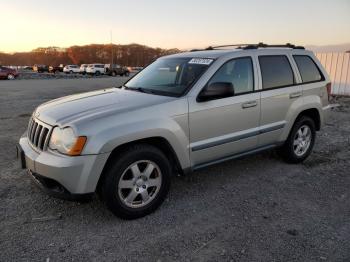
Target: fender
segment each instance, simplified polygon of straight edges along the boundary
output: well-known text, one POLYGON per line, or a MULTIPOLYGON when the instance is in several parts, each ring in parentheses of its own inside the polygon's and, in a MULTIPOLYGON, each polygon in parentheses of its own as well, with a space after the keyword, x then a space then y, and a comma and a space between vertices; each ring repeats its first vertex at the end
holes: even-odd
POLYGON ((104 129, 94 135, 93 139, 89 140, 84 150, 84 154, 97 154, 110 153, 117 147, 123 144, 147 138, 158 137, 166 139, 176 154, 182 168, 185 169, 190 166, 189 149, 188 150, 189 140, 187 130, 187 116, 182 115, 171 118, 162 118, 146 119, 141 121, 125 123, 104 129))
POLYGON ((317 109, 318 112, 320 117, 321 125, 321 127, 324 121, 323 119, 322 108, 322 102, 320 97, 316 95, 309 95, 311 96, 302 97, 293 102, 288 111, 286 117, 286 122, 287 120, 286 126, 279 139, 279 141, 284 141, 287 139, 290 132, 298 116, 304 111, 310 109, 317 109))

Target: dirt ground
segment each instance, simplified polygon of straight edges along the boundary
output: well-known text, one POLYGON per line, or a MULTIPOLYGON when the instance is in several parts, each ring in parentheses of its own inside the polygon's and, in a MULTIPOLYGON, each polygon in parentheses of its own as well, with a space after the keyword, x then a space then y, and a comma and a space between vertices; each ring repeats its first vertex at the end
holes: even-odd
POLYGON ((125 78, 106 78, 97 79, 0 81, 0 261, 283 261, 350 261, 350 98, 336 100, 341 106, 333 110, 329 123, 318 133, 314 153, 301 165, 291 165, 284 163, 275 151, 271 151, 218 165, 190 175, 174 178, 168 198, 156 212, 146 217, 132 221, 124 221, 114 217, 96 197, 92 201, 85 203, 69 202, 49 197, 38 189, 24 171, 20 169, 15 156, 15 144, 26 129, 30 114, 36 106, 45 101, 65 95, 122 84, 125 78))

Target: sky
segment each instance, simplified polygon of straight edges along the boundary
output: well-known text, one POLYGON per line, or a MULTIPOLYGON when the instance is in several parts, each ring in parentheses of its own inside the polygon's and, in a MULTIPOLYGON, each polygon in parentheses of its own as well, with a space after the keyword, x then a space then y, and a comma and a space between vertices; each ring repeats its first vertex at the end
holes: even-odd
POLYGON ((205 47, 210 45, 265 42, 272 44, 291 42, 300 45, 324 45, 350 43, 350 0, 209 0, 68 0, 51 1, 45 0, 0 0, 1 25, 0 52, 29 51, 37 47, 57 46, 62 47, 95 43, 111 43, 111 33, 113 43, 120 44, 138 43, 154 47, 187 49, 205 47))

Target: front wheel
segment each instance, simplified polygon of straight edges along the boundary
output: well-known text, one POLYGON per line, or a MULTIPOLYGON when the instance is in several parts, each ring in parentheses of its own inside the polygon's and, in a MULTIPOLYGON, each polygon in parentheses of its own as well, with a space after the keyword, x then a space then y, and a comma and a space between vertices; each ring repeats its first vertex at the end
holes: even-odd
POLYGON ((119 217, 126 219, 135 219, 151 213, 164 201, 169 190, 170 185, 171 167, 168 159, 158 148, 148 145, 133 145, 132 147, 115 157, 115 161, 111 162, 106 172, 101 185, 101 195, 110 210, 119 217))
POLYGON ((13 74, 8 74, 7 78, 8 80, 12 80, 16 78, 15 77, 13 74))
POLYGON ((294 125, 289 135, 287 140, 281 149, 282 157, 289 163, 299 163, 305 160, 311 153, 315 142, 316 134, 315 124, 311 117, 303 116, 297 120, 294 125))

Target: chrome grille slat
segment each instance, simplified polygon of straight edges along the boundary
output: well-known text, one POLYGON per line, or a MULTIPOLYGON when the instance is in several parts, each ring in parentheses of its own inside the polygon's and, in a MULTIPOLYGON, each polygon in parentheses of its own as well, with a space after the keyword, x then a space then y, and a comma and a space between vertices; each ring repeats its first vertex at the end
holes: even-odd
POLYGON ((31 142, 34 142, 35 133, 37 128, 38 124, 39 123, 35 122, 31 133, 31 142))
POLYGON ((39 135, 38 142, 38 146, 40 149, 40 146, 42 142, 44 131, 45 128, 43 126, 39 135))
POLYGON ((27 131, 28 137, 30 134, 30 133, 32 126, 33 123, 32 118, 31 118, 29 122, 27 131))
POLYGON ((30 128, 28 130, 28 137, 31 137, 33 126, 34 128, 34 122, 31 118, 30 128))
POLYGON ((41 150, 46 151, 47 149, 49 144, 49 140, 51 136, 51 133, 52 129, 48 129, 48 130, 45 141, 44 142, 43 149, 41 150))
POLYGON ((33 148, 38 150, 43 151, 47 150, 48 145, 50 136, 51 134, 52 127, 44 123, 39 120, 32 118, 31 118, 28 125, 28 132, 27 130, 28 138, 29 142, 33 148))
POLYGON ((38 144, 38 146, 42 151, 44 148, 44 144, 48 136, 48 128, 44 127, 43 126, 42 132, 41 132, 38 144))
POLYGON ((38 124, 37 128, 35 132, 34 139, 34 144, 37 148, 38 144, 39 136, 41 132, 42 128, 42 126, 38 124))

